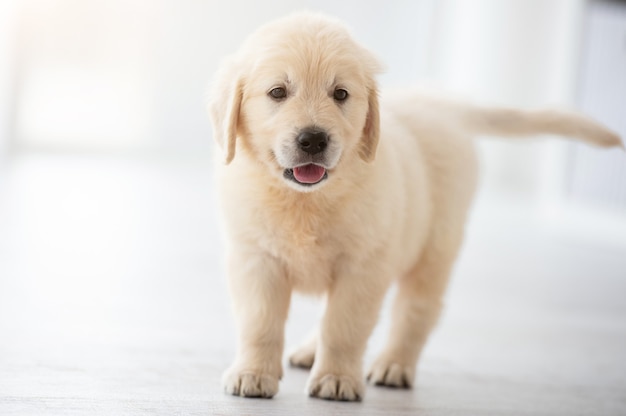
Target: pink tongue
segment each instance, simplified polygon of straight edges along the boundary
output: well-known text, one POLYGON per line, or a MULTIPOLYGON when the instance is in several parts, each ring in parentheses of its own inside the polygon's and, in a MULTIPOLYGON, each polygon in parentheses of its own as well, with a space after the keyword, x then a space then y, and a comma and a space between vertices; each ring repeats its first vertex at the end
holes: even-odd
POLYGON ((323 167, 313 164, 308 164, 308 165, 297 167, 293 169, 293 173, 295 178, 298 182, 310 184, 316 183, 320 181, 323 177, 326 171, 323 167))

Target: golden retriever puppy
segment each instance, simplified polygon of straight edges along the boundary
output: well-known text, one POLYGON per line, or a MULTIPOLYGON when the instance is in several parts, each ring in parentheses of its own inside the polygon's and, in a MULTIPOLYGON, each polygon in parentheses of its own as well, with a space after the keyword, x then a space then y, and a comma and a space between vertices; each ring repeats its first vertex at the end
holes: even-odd
POLYGON ((357 43, 339 22, 319 15, 304 13, 285 18, 262 27, 249 37, 238 53, 226 60, 217 74, 209 106, 215 138, 221 149, 217 172, 227 237, 227 266, 230 290, 239 332, 239 346, 236 360, 222 378, 226 392, 247 397, 274 397, 281 378, 285 323, 293 290, 325 296, 326 309, 316 334, 289 358, 292 365, 312 368, 307 388, 310 396, 334 400, 360 401, 364 392, 362 362, 367 340, 375 324, 384 295, 393 281, 399 285, 392 314, 392 328, 386 345, 366 377, 377 385, 410 387, 414 381, 416 365, 423 346, 438 317, 450 273, 461 244, 468 209, 476 186, 477 168, 471 134, 526 135, 541 133, 567 135, 602 147, 621 144, 618 136, 583 116, 553 111, 532 112, 501 109, 488 109, 422 96, 417 91, 383 94, 380 102, 375 76, 381 67, 373 55, 357 43))

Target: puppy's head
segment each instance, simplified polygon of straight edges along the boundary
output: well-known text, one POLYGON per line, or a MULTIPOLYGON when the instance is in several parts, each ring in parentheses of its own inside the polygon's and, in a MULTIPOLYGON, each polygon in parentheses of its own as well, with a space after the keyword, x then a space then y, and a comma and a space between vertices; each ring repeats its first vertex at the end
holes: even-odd
POLYGON ((250 36, 238 53, 222 64, 215 81, 209 109, 213 125, 214 136, 225 153, 226 163, 230 163, 235 156, 236 150, 244 152, 263 164, 273 174, 298 191, 309 191, 332 179, 334 173, 342 163, 354 163, 354 157, 370 162, 374 158, 379 135, 379 120, 377 90, 374 75, 381 69, 374 56, 354 41, 348 32, 341 24, 319 15, 299 14, 266 25, 250 36))

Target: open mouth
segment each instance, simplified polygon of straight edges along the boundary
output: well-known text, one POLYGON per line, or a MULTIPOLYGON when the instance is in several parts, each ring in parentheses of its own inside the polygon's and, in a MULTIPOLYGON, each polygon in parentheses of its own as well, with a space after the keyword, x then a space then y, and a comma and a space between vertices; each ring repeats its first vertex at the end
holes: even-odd
POLYGON ((316 184, 327 178, 327 172, 324 167, 314 164, 309 164, 300 166, 284 170, 283 176, 288 179, 302 185, 309 186, 316 184))

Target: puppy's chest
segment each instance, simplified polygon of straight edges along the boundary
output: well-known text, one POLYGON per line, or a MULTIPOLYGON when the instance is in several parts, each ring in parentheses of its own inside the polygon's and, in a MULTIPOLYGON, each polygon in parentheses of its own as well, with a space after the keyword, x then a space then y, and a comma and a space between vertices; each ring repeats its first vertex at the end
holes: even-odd
POLYGON ((288 274, 296 289, 316 292, 325 290, 332 279, 334 267, 337 259, 341 253, 342 236, 333 231, 334 227, 332 223, 318 216, 308 215, 304 213, 290 213, 290 215, 284 215, 271 225, 267 231, 270 238, 266 242, 268 251, 281 260, 286 267, 288 274))
POLYGON ((274 224, 270 232, 273 236, 272 243, 278 254, 281 257, 296 259, 323 257, 328 256, 331 247, 336 245, 338 236, 332 232, 332 225, 317 217, 302 215, 285 215, 274 224))

